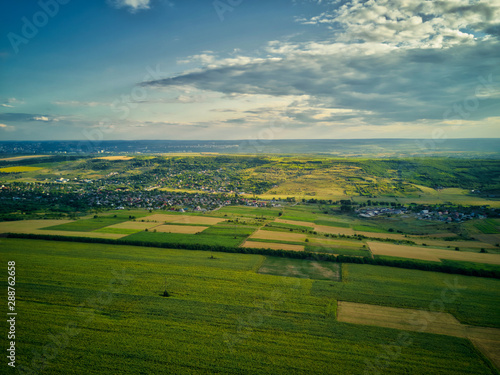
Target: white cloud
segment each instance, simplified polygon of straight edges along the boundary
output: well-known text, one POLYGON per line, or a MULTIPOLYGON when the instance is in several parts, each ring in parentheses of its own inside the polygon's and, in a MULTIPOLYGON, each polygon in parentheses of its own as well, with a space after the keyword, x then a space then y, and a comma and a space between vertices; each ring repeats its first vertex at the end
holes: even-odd
POLYGON ((109 103, 93 102, 79 101, 56 101, 52 103, 59 106, 76 106, 93 107, 100 106, 109 105, 109 103))
POLYGON ((15 130, 15 127, 14 126, 10 126, 2 123, 0 123, 0 130, 11 131, 15 130))
POLYGON ((113 6, 117 8, 127 8, 130 12, 134 13, 138 11, 138 10, 149 9, 150 7, 151 0, 108 0, 109 3, 113 6))
POLYGON ((14 97, 10 97, 12 98, 8 98, 5 100, 3 102, 0 106, 8 108, 13 108, 17 106, 15 105, 19 105, 24 104, 24 100, 21 100, 14 97))
MULTIPOLYGON (((464 0, 422 1, 412 0, 351 0, 332 12, 324 12, 301 23, 331 26, 332 34, 322 39, 314 38, 306 41, 301 37, 271 41, 253 54, 237 50, 225 56, 209 51, 203 51, 178 62, 199 65, 175 76, 142 84, 160 89, 162 93, 172 96, 176 91, 184 89, 222 95, 221 101, 232 100, 235 104, 225 103, 227 109, 223 109, 214 102, 208 111, 215 116, 209 119, 213 129, 255 129, 275 120, 285 123, 288 129, 308 129, 322 136, 321 130, 330 132, 336 129, 399 129, 395 134, 418 136, 418 130, 425 126, 438 125, 449 109, 456 105, 470 105, 470 98, 478 98, 478 108, 466 114, 468 121, 476 121, 479 125, 484 118, 498 118, 497 91, 489 86, 497 86, 497 79, 486 88, 478 89, 484 76, 500 77, 498 34, 499 36, 500 3, 488 0, 477 3, 464 0), (256 104, 252 109, 247 106, 252 102, 256 104)), ((192 94, 176 97, 177 102, 191 102, 192 94)))
POLYGON ((489 35, 498 33, 500 14, 500 3, 496 0, 485 0, 477 2, 472 2, 468 0, 444 0, 440 1, 428 0, 373 0, 369 1, 359 0, 353 0, 346 3, 333 12, 324 12, 317 16, 307 19, 303 18, 296 20, 304 24, 329 25, 335 31, 341 30, 341 33, 336 35, 336 40, 346 42, 375 42, 391 44, 399 47, 444 48, 459 44, 472 44, 482 39, 487 39, 489 35))
POLYGON ((36 116, 32 118, 36 121, 40 121, 47 122, 51 120, 46 116, 36 116))

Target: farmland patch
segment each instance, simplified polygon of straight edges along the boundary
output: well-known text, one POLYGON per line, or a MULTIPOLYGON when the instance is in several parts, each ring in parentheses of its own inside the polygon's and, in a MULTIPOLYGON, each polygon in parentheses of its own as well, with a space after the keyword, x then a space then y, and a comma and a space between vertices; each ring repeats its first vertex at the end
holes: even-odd
POLYGON ((250 238, 261 239, 277 240, 288 241, 295 241, 293 242, 301 241, 305 241, 306 235, 298 233, 281 232, 275 231, 259 230, 253 234, 250 238))
POLYGON ((461 324, 454 316, 448 313, 428 311, 372 305, 341 301, 338 301, 337 316, 337 321, 356 324, 371 325, 409 331, 413 331, 468 338, 481 351, 488 357, 500 368, 500 329, 483 327, 469 326, 461 324))
POLYGON ((225 219, 211 217, 193 216, 184 215, 179 217, 177 217, 177 219, 172 221, 172 223, 194 224, 207 225, 214 225, 219 223, 225 221, 225 219))
POLYGON ((197 226, 177 225, 170 224, 168 225, 161 225, 154 228, 157 232, 172 233, 179 233, 192 234, 199 233, 206 229, 208 229, 208 227, 204 226, 197 226))
POLYGON ((268 249, 266 248, 277 250, 304 251, 305 246, 300 245, 289 244, 281 243, 276 243, 262 242, 246 240, 241 246, 242 247, 255 248, 261 248, 268 249))
POLYGON ((38 167, 18 166, 12 166, 14 167, 10 167, 0 168, 0 173, 16 173, 29 172, 38 170, 43 169, 38 167))
POLYGON ((372 242, 367 242, 371 250, 374 255, 382 255, 399 257, 424 260, 437 261, 444 259, 482 263, 493 264, 500 265, 500 254, 477 253, 456 251, 452 250, 445 250, 412 246, 397 245, 384 243, 372 242))
POLYGON ((280 276, 284 276, 325 280, 340 281, 340 265, 336 263, 307 260, 302 260, 286 258, 266 257, 266 258, 259 270, 258 273, 275 275, 280 276))
POLYGON ((317 232, 333 234, 348 235, 354 235, 355 233, 353 229, 349 228, 336 227, 323 225, 316 225, 313 229, 317 232))
POLYGON ((315 226, 315 224, 311 222, 301 221, 291 220, 281 219, 277 218, 275 221, 276 223, 280 223, 293 225, 300 226, 311 227, 311 228, 315 226))

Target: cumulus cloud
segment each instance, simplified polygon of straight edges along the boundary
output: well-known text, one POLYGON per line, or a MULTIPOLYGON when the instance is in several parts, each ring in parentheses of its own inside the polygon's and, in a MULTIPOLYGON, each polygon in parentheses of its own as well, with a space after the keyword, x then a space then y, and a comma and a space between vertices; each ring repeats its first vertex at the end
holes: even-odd
POLYGON ((359 0, 351 0, 344 4, 334 11, 326 11, 317 16, 306 18, 298 18, 299 22, 310 25, 330 25, 333 30, 342 29, 336 36, 337 41, 364 42, 378 42, 391 44, 403 47, 438 48, 448 47, 458 44, 472 44, 482 39, 500 35, 500 3, 496 0, 471 1, 467 0, 443 0, 439 1, 429 0, 373 0, 369 1, 359 0))
POLYGON ((9 98, 8 98, 5 100, 0 105, 2 107, 9 108, 13 108, 18 105, 24 104, 24 101, 13 97, 9 98))
POLYGON ((15 127, 0 123, 0 130, 7 131, 11 131, 15 130, 15 127))
POLYGON ((32 118, 33 120, 37 121, 41 121, 46 122, 50 121, 49 117, 45 116, 36 116, 32 118))
POLYGON ((138 11, 139 10, 149 9, 150 7, 151 0, 108 0, 109 3, 113 6, 117 8, 127 8, 130 12, 134 13, 138 11))
POLYGON ((59 106, 74 106, 93 107, 100 106, 109 105, 109 103, 105 103, 90 101, 56 101, 52 103, 59 106))
POLYGON ((498 117, 498 88, 500 44, 495 35, 500 14, 498 3, 494 1, 472 2, 461 0, 426 1, 406 0, 380 0, 362 1, 354 0, 344 3, 332 12, 324 12, 316 17, 300 20, 305 24, 325 25, 333 30, 331 38, 320 40, 313 38, 309 41, 271 41, 252 55, 238 50, 227 57, 220 57, 212 51, 206 51, 179 61, 183 63, 199 63, 198 67, 164 79, 141 83, 146 86, 160 88, 162 92, 184 88, 222 94, 227 98, 243 101, 253 96, 266 96, 270 98, 291 98, 286 105, 253 109, 221 121, 242 127, 246 124, 258 124, 266 114, 275 116, 293 126, 387 126, 392 123, 398 125, 413 122, 423 124, 442 121, 447 111, 461 105, 469 98, 475 110, 468 111, 466 120, 471 121, 498 117), (300 103, 294 103, 295 98, 302 98, 300 103), (493 77, 486 85, 487 77, 493 77))

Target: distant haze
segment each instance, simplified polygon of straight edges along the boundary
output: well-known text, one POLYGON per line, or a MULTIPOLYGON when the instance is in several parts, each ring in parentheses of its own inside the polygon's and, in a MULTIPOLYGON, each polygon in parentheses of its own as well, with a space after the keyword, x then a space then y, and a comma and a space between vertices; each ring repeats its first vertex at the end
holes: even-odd
POLYGON ((0 142, 0 154, 85 154, 117 154, 200 153, 274 154, 319 154, 343 157, 418 157, 437 156, 463 158, 500 158, 500 139, 452 139, 446 140, 392 139, 352 140, 243 140, 225 141, 221 140, 207 141, 170 141, 154 140, 90 142, 86 141, 20 141, 0 142))

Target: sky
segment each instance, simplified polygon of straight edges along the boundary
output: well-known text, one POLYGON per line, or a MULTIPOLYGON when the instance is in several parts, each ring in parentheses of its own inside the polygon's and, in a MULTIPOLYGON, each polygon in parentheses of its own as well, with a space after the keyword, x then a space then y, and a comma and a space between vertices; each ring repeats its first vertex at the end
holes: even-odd
POLYGON ((390 0, 183 0, 41 0, 1 2, 0 8, 0 140, 125 140, 144 139, 189 140, 278 139, 455 138, 500 138, 500 0, 390 0))

